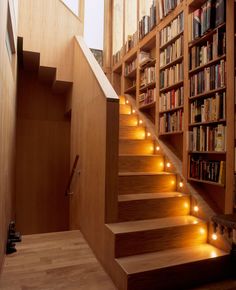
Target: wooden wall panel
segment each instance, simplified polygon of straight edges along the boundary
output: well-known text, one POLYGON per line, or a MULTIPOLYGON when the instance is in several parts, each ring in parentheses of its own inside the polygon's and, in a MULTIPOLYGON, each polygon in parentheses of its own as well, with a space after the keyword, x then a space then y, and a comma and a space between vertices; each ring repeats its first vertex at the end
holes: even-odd
POLYGON ((14 168, 15 146, 15 123, 16 101, 16 69, 15 65, 16 61, 16 56, 13 56, 12 64, 10 62, 5 41, 6 34, 7 12, 7 0, 1 0, 0 3, 0 273, 1 271, 5 249, 7 234, 7 229, 12 213, 12 204, 14 197, 14 168))
POLYGON ((75 194, 71 197, 70 206, 70 226, 72 230, 80 227, 91 247, 98 257, 103 263, 106 259, 105 254, 106 242, 105 229, 104 225, 106 221, 111 221, 117 219, 117 211, 118 193, 117 189, 118 167, 118 134, 119 112, 119 100, 114 91, 90 52, 86 47, 82 39, 78 37, 75 41, 74 72, 74 81, 72 95, 71 143, 71 165, 76 155, 80 156, 78 167, 80 174, 77 178, 72 189, 75 194))
POLYGON ((83 35, 83 17, 80 19, 68 8, 59 0, 21 0, 19 4, 19 36, 23 37, 23 51, 40 52, 40 66, 53 67, 57 68, 56 80, 72 81, 73 67, 73 39, 74 35, 83 35))
POLYGON ((18 95, 17 134, 16 175, 16 221, 17 227, 23 234, 27 234, 67 230, 69 217, 69 199, 65 196, 65 192, 69 176, 70 132, 70 121, 64 117, 64 111, 66 100, 66 96, 62 94, 58 95, 52 94, 51 85, 39 83, 37 75, 19 70, 18 95))

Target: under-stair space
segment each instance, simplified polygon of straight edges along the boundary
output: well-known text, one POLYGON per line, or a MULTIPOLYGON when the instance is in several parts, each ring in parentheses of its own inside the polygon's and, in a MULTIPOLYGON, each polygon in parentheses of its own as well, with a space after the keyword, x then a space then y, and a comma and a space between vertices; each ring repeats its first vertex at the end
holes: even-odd
POLYGON ((18 53, 19 65, 18 71, 17 114, 16 159, 16 227, 23 234, 28 234, 60 231, 69 229, 69 200, 65 193, 70 171, 70 116, 65 114, 67 98, 70 93, 72 83, 56 81, 56 68, 40 67, 40 54, 32 52, 23 51, 22 39, 19 39, 18 53))
POLYGON ((229 266, 229 254, 207 243, 208 239, 208 223, 191 215, 191 196, 177 190, 178 177, 174 169, 167 166, 166 158, 152 137, 143 121, 139 121, 139 116, 126 99, 121 95, 120 100, 119 159, 118 194, 118 222, 106 224, 112 246, 113 256, 121 274, 118 280, 118 285, 125 285, 125 290, 187 289, 198 284, 221 278, 229 266), (119 282, 122 278, 126 281, 119 282))

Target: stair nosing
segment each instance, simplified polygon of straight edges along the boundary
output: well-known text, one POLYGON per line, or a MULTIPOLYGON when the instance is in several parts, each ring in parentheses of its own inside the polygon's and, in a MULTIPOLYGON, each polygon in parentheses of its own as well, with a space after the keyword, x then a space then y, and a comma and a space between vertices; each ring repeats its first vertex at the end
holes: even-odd
POLYGON ((191 195, 189 194, 183 193, 175 191, 172 192, 177 194, 172 196, 167 196, 155 197, 155 194, 159 194, 162 192, 150 193, 142 193, 134 194, 136 193, 130 194, 119 194, 118 197, 118 202, 130 202, 134 201, 149 200, 154 200, 163 199, 181 197, 188 197, 191 195), (137 198, 135 198, 127 200, 119 200, 120 197, 127 196, 131 196, 136 194, 137 198), (143 194, 144 195, 146 194, 147 196, 143 198, 143 194), (142 198, 138 198, 139 194, 142 198), (151 196, 148 196, 149 195, 151 196))
POLYGON ((176 173, 172 173, 163 171, 159 172, 120 172, 119 171, 118 176, 152 176, 165 175, 167 176, 172 175, 176 175, 176 173))

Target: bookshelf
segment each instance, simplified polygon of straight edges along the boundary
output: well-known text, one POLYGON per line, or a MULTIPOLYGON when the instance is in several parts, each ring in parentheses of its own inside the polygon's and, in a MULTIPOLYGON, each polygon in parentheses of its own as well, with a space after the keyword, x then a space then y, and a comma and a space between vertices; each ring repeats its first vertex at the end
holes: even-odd
MULTIPOLYGON (((135 99, 137 107, 143 113, 152 121, 158 136, 179 158, 182 162, 182 172, 185 179, 200 193, 206 193, 219 212, 230 213, 232 209, 234 192, 234 182, 236 169, 234 159, 236 147, 235 108, 234 94, 235 90, 233 80, 236 74, 235 55, 236 36, 235 11, 235 0, 224 0, 225 6, 217 6, 217 21, 214 17, 214 11, 209 0, 200 0, 152 1, 138 0, 135 8, 137 21, 133 27, 137 27, 137 31, 132 31, 131 40, 135 32, 137 41, 127 50, 122 49, 126 44, 126 36, 119 52, 120 60, 112 67, 116 85, 122 94, 128 93, 135 99), (126 66, 131 64, 133 60, 137 61, 136 69, 127 73, 126 66), (202 23, 195 22, 199 18, 202 23), (224 7, 225 13, 220 12, 224 7), (233 139, 231 132, 235 132, 233 139), (205 171, 210 171, 208 176, 205 171)), ((219 5, 223 1, 215 0, 219 5)))

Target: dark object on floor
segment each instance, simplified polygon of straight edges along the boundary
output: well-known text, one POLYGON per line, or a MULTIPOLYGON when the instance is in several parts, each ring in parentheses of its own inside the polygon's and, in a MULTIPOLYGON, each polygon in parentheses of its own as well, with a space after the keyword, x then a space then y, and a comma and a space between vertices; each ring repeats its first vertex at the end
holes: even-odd
POLYGON ((21 234, 15 230, 15 222, 13 221, 11 221, 9 225, 8 236, 6 251, 6 254, 11 254, 17 251, 15 247, 15 243, 17 242, 21 242, 21 234))

